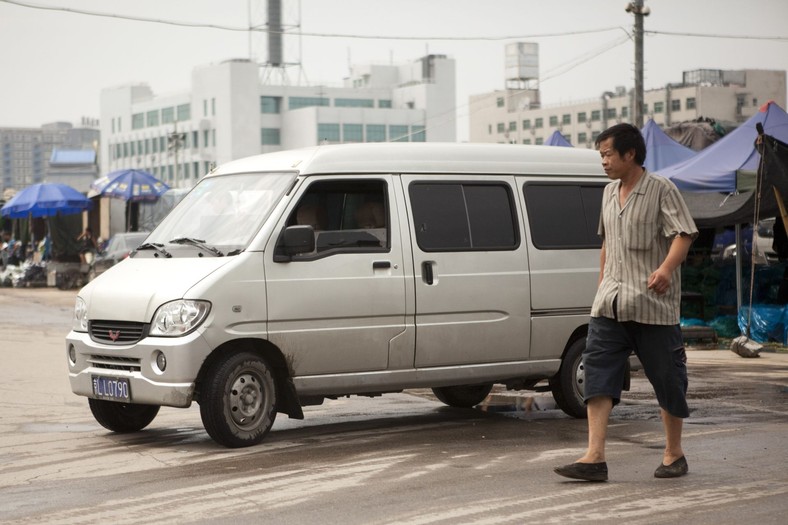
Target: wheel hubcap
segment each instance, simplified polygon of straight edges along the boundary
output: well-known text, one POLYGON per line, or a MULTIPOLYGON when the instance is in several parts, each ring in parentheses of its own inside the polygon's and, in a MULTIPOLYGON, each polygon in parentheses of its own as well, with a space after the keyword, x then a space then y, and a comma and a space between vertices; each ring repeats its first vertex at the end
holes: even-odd
POLYGON ((264 394, 260 382, 256 376, 250 373, 242 373, 237 376, 232 386, 230 394, 230 409, 231 415, 234 421, 239 427, 246 428, 255 426, 259 418, 260 413, 264 398, 264 394))
POLYGON ((575 388, 580 397, 583 397, 584 393, 584 378, 585 374, 583 361, 578 359, 575 375, 575 388))

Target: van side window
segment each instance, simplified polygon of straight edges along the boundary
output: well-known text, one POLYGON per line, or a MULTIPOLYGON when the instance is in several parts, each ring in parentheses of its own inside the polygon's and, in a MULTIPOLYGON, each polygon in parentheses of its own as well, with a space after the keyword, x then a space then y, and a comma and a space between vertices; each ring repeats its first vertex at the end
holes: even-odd
POLYGON ((524 192, 532 239, 534 246, 542 250, 559 249, 592 249, 601 248, 602 241, 597 233, 600 215, 604 184, 556 183, 529 182, 524 185, 524 192))
POLYGON ((502 184, 452 182, 440 183, 414 182, 409 187, 410 200, 412 204, 416 237, 419 246, 424 252, 435 251, 512 250, 519 246, 519 235, 511 191, 508 185, 502 184))
POLYGON ((387 205, 386 181, 365 179, 359 180, 348 180, 319 181, 311 184, 288 218, 287 225, 310 225, 315 229, 316 249, 315 253, 298 256, 298 258, 307 258, 331 254, 337 252, 389 251, 389 213, 387 205))

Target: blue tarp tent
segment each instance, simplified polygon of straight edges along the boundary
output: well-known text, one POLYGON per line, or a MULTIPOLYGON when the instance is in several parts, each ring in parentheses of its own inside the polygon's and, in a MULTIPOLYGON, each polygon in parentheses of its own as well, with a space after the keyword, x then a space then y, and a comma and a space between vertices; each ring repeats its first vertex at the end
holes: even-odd
POLYGON ((641 132, 645 140, 647 153, 644 165, 650 171, 654 172, 686 160, 696 155, 695 151, 681 144, 670 137, 655 123, 653 119, 649 119, 642 129, 641 132))
POLYGON ((788 142, 788 114, 775 103, 770 101, 763 105, 758 112, 733 131, 687 160, 659 170, 659 174, 672 180, 680 190, 691 192, 720 192, 728 194, 736 191, 736 182, 737 172, 744 171, 756 173, 760 156, 755 149, 754 143, 758 135, 756 128, 757 122, 764 126, 764 133, 784 142, 788 142))
POLYGON ((543 143, 546 145, 552 146, 569 147, 573 147, 571 143, 566 140, 559 130, 555 130, 548 139, 543 143))

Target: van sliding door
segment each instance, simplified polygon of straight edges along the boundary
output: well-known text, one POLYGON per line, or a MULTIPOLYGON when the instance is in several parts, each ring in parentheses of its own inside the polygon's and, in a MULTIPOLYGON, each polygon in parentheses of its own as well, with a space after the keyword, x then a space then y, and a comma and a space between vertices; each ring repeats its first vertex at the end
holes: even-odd
POLYGON ((403 174, 402 179, 408 202, 415 270, 416 310, 416 367, 424 367, 527 360, 529 356, 530 316, 530 289, 527 255, 521 232, 521 223, 513 177, 423 176, 403 174))

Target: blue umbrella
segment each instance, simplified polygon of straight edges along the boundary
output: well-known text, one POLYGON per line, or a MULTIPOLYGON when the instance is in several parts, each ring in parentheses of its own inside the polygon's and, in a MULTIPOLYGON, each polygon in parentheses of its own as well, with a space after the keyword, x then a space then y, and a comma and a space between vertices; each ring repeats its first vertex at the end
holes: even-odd
POLYGON ((149 173, 141 170, 129 169, 123 169, 111 173, 94 181, 91 186, 99 195, 122 199, 128 202, 155 201, 166 191, 170 189, 168 185, 159 180, 149 173))
POLYGON ((27 187, 19 192, 0 209, 0 215, 14 219, 33 217, 50 217, 59 214, 65 215, 78 213, 92 207, 92 202, 86 197, 75 189, 65 184, 53 183, 40 183, 27 187))

